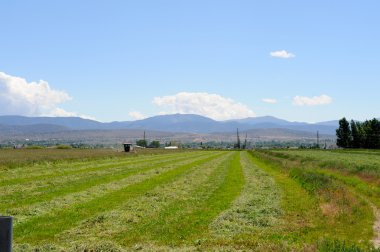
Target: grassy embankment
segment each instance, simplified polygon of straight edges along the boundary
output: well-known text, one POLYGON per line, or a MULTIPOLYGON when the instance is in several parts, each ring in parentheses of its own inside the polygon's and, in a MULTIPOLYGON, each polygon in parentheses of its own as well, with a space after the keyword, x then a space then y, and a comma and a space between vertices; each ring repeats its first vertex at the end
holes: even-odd
POLYGON ((324 243, 318 245, 322 250, 330 250, 332 246, 339 251, 343 251, 342 247, 350 248, 354 251, 367 250, 371 250, 371 243, 379 244, 379 230, 374 230, 372 226, 378 222, 379 192, 380 159, 377 151, 346 151, 298 150, 275 150, 271 151, 257 151, 253 153, 260 160, 276 168, 288 177, 295 181, 305 189, 311 197, 315 198, 317 209, 320 213, 315 226, 323 229, 315 233, 324 237, 324 243), (328 227, 324 232, 323 227, 328 227))

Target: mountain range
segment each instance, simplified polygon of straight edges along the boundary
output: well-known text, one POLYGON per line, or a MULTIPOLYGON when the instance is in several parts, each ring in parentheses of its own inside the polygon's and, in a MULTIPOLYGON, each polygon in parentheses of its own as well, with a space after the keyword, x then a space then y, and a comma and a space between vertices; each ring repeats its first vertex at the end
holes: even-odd
POLYGON ((229 133, 236 132, 237 127, 241 131, 245 131, 263 129, 277 129, 275 130, 283 129, 290 130, 294 133, 300 130, 300 134, 306 132, 315 134, 318 130, 320 134, 331 135, 335 135, 335 131, 338 126, 338 121, 332 121, 316 123, 292 122, 274 117, 270 116, 258 117, 253 117, 242 119, 222 121, 217 121, 203 116, 192 114, 172 114, 170 115, 159 115, 140 120, 132 121, 113 122, 105 123, 93 120, 85 119, 78 117, 36 117, 14 116, 0 116, 0 134, 6 134, 7 132, 30 133, 57 132, 87 130, 112 130, 131 129, 148 130, 164 132, 203 133, 229 133))

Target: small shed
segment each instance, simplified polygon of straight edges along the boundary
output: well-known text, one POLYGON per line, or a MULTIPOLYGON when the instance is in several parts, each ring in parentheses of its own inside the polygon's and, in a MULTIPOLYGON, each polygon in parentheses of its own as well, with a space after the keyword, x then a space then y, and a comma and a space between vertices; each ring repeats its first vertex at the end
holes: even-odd
POLYGON ((133 144, 131 143, 123 143, 124 149, 125 152, 129 152, 133 150, 133 144))

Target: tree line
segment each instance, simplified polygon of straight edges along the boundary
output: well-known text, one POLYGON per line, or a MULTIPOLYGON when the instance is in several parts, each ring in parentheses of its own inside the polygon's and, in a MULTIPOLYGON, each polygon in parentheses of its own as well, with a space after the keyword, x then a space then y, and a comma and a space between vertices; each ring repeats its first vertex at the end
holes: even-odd
POLYGON ((160 146, 160 142, 158 141, 154 141, 150 142, 150 144, 147 143, 149 142, 145 139, 141 139, 136 141, 136 145, 143 147, 150 148, 159 148, 160 146))
POLYGON ((346 118, 342 118, 339 122, 339 127, 336 131, 337 141, 337 146, 344 148, 359 148, 376 149, 380 149, 380 121, 376 119, 368 120, 364 122, 360 122, 352 120, 349 123, 346 118))

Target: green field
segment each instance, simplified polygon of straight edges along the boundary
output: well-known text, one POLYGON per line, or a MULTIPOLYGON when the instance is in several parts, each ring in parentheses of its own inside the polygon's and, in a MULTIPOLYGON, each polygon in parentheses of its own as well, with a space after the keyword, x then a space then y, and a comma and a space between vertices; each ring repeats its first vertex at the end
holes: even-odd
POLYGON ((154 251, 182 250, 187 251, 209 250, 230 251, 360 251, 375 250, 373 245, 380 245, 380 187, 380 151, 321 151, 317 150, 231 151, 164 151, 130 154, 106 150, 0 150, 0 215, 14 215, 14 251, 129 251, 133 250, 154 251))

